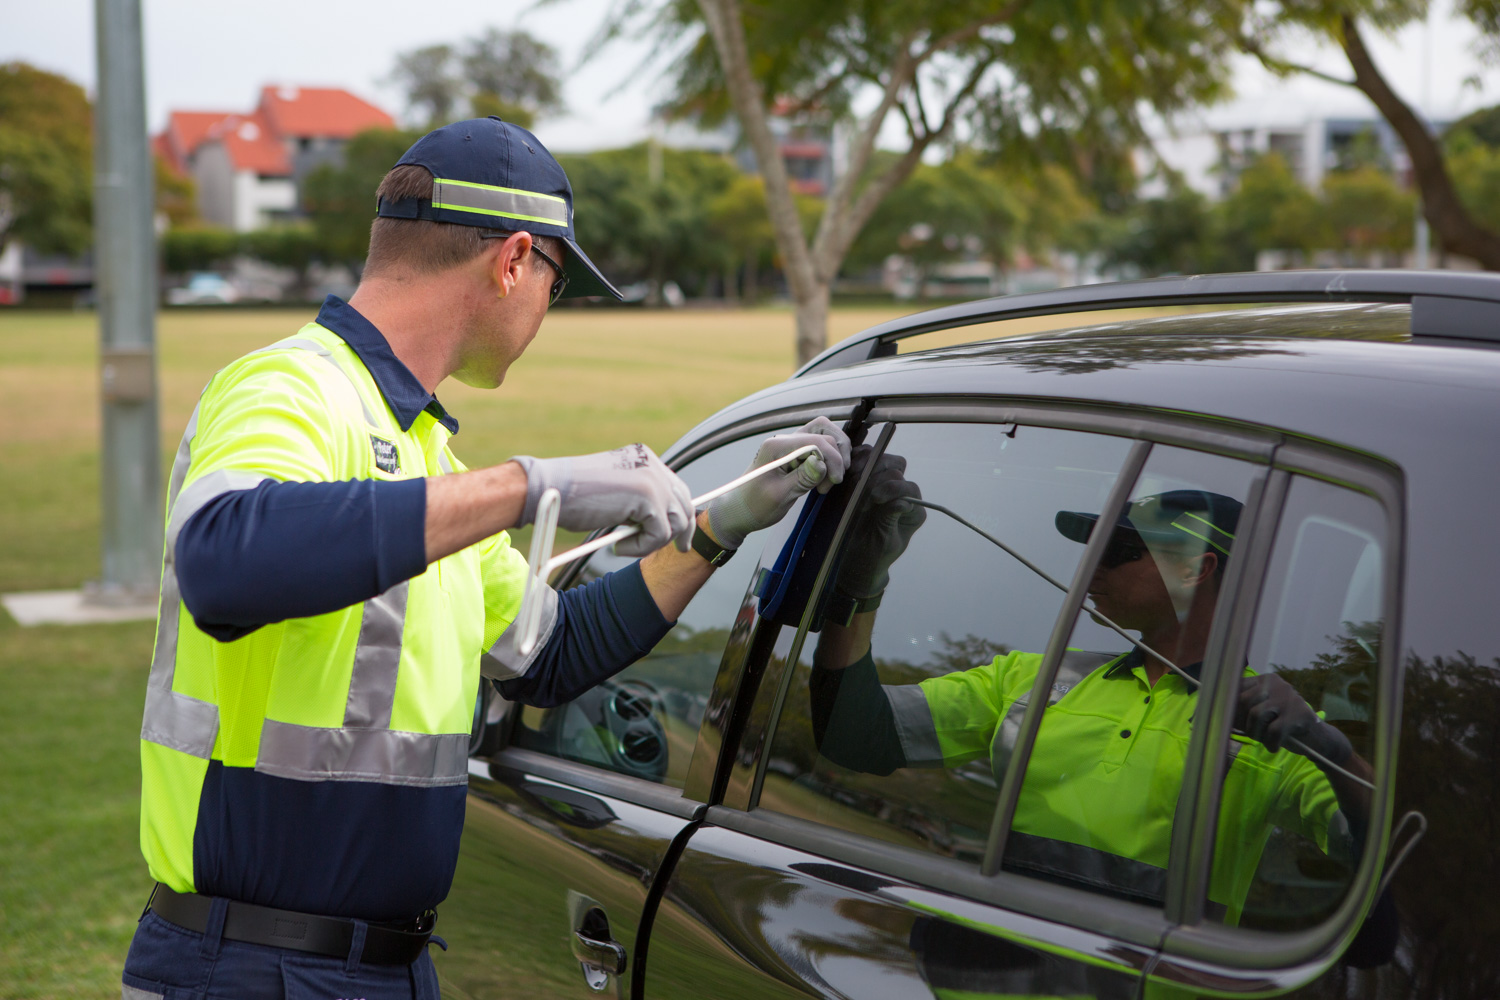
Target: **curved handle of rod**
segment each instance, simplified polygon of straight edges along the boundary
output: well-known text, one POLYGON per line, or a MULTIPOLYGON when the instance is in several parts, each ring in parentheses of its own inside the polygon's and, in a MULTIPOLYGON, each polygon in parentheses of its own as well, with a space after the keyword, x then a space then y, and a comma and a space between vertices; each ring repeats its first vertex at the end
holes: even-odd
POLYGON ((533 595, 538 586, 545 586, 545 575, 537 575, 531 567, 544 566, 550 562, 556 534, 561 498, 558 489, 548 488, 540 497, 533 529, 527 572, 525 576, 521 605, 513 626, 517 628, 516 647, 521 656, 529 655, 536 645, 540 626, 541 604, 533 595))

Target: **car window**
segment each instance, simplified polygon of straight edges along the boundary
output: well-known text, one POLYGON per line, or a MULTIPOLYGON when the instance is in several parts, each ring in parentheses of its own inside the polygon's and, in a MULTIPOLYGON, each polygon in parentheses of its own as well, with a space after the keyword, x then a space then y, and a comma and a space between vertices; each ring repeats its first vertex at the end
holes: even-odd
MULTIPOLYGON (((1221 581, 1239 547, 1239 514, 1262 468, 1227 458, 1156 444, 1114 525, 1046 697, 1047 703, 1031 747, 1001 863, 1006 870, 1156 907, 1163 903, 1173 824, 1209 638, 1218 609, 1221 581)), ((976 685, 951 684, 928 698, 941 725, 951 727, 974 715, 975 689, 984 691, 1002 719, 990 753, 996 766, 1017 748, 1016 736, 1037 676, 1041 648, 1030 647, 994 661, 976 685)), ((1095 529, 1099 506, 1060 508, 1045 529, 1080 549, 1095 529)))
POLYGON ((1315 480, 1295 476, 1288 492, 1248 648, 1248 670, 1255 675, 1236 720, 1237 731, 1254 730, 1261 717, 1278 713, 1284 726, 1305 726, 1298 744, 1285 744, 1274 754, 1248 735, 1231 735, 1230 764, 1224 779, 1207 914, 1219 921, 1267 930, 1296 930, 1320 921, 1339 904, 1352 881, 1363 845, 1369 797, 1359 780, 1369 780, 1378 659, 1385 613, 1383 606, 1385 516, 1379 504, 1366 495, 1315 480))
POLYGON ((974 862, 981 858, 999 787, 990 749, 1001 713, 984 678, 992 665, 1045 647, 1065 594, 1036 571, 1068 585, 1084 546, 1058 534, 1052 525, 1059 510, 1097 510, 1108 494, 1131 446, 1127 439, 1030 426, 917 423, 897 426, 858 503, 831 572, 825 618, 817 635, 807 636, 789 680, 765 762, 758 806, 880 839, 974 862), (970 708, 967 719, 934 732, 929 691, 958 691, 970 708), (985 535, 1013 547, 1010 555, 985 535))
MULTIPOLYGON (((713 574, 660 643, 641 660, 567 704, 553 708, 523 707, 512 735, 512 744, 681 788, 722 653, 748 585, 765 532, 750 534, 735 557, 713 574)), ((696 497, 737 477, 750 466, 764 433, 717 448, 678 470, 696 497)), ((592 556, 574 584, 580 585, 633 562, 605 550, 592 556)))

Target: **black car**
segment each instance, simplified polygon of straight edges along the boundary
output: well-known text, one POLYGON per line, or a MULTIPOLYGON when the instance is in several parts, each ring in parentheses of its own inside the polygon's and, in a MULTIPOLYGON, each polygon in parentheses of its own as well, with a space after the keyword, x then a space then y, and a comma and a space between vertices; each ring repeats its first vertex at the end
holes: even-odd
MULTIPOLYGON (((1487 997, 1500 994, 1500 613, 1496 609, 1496 497, 1500 495, 1500 277, 1399 272, 1307 272, 1168 279, 985 300, 903 318, 840 343, 787 380, 728 407, 687 434, 665 457, 699 493, 744 471, 763 435, 827 414, 864 445, 858 474, 743 545, 650 656, 568 705, 546 710, 507 704, 488 691, 477 706, 462 857, 438 926, 450 949, 437 958, 446 996, 694 997, 1487 997), (1147 563, 1091 527, 1185 494, 1211 497, 1231 518, 1198 511, 1217 543, 1211 600, 1171 591, 1183 630, 1198 621, 1198 656, 1103 722, 1072 706, 1095 664, 1126 683, 1150 658, 1133 631, 1108 627, 1100 568, 1147 563), (937 758, 913 767, 921 737, 899 727, 904 755, 883 767, 831 750, 826 662, 861 613, 878 692, 943 717, 937 758), (1241 698, 1247 681, 1269 676, 1295 692, 1351 749, 1342 766, 1289 742, 1276 754, 1247 733, 1241 698), (877 605, 839 589, 875 516, 880 468, 921 490, 877 605), (1078 327, 1007 338, 1005 320, 1078 313, 1078 327), (1088 311, 1141 306, 1155 314, 1088 324, 1088 311), (1182 715, 1174 724, 1151 699, 1170 694, 1182 715), (1029 663, 1020 688, 997 665, 1029 663)), ((602 552, 557 580, 568 587, 624 563, 602 552)), ((891 725, 874 711, 844 720, 857 739, 891 725)))

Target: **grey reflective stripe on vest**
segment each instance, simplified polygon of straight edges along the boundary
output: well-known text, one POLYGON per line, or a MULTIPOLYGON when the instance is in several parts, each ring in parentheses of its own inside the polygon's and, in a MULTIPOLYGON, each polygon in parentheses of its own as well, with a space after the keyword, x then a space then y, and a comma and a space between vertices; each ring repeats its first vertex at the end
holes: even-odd
POLYGON ((1166 870, 1147 863, 1076 844, 1012 830, 1007 839, 1002 867, 1073 884, 1080 884, 1119 897, 1160 905, 1164 898, 1166 870))
POLYGON ((918 684, 901 685, 881 685, 893 712, 895 726, 907 767, 943 767, 944 761, 930 708, 922 690, 918 684))
POLYGON ((538 596, 543 602, 537 641, 530 654, 523 656, 516 650, 515 641, 517 633, 515 623, 509 625, 493 645, 481 656, 480 667, 483 676, 497 680, 506 680, 524 675, 546 645, 557 624, 559 599, 556 591, 549 586, 541 588, 538 596))
POLYGON ((163 1000, 164 994, 152 992, 134 987, 127 984, 122 984, 122 1000, 163 1000))
MULTIPOLYGON (((217 705, 173 691, 178 640, 180 594, 175 569, 175 542, 182 520, 170 516, 168 538, 164 546, 163 571, 159 599, 158 631, 147 688, 141 735, 143 741, 165 746, 201 759, 210 759, 219 724, 217 705), (176 531, 170 527, 175 520, 176 531)), ((191 448, 196 432, 200 408, 195 406, 176 453, 169 482, 168 511, 174 510, 191 462, 191 448)))
POLYGON ((282 723, 267 719, 264 723, 256 772, 305 781, 339 780, 421 787, 430 787, 466 784, 469 734, 424 734, 383 729, 323 728, 282 723))
MULTIPOLYGON (((321 728, 264 720, 256 771, 304 780, 351 780, 422 786, 461 784, 466 781, 468 734, 427 734, 392 731, 390 725, 400 661, 409 582, 404 581, 364 603, 342 728, 321 728)), ((161 598, 159 635, 150 676, 142 738, 205 759, 210 759, 218 728, 217 705, 172 692, 177 646, 179 590, 175 572, 174 544, 184 522, 215 497, 234 490, 250 488, 268 477, 230 470, 210 473, 183 490, 199 415, 195 408, 175 458, 169 492, 169 522, 161 598)), ((369 424, 380 426, 355 382, 324 345, 306 338, 290 338, 255 353, 286 349, 302 349, 321 356, 346 378, 369 424)))
POLYGON ((567 201, 557 196, 476 183, 434 178, 433 183, 432 208, 455 210, 489 216, 535 222, 567 228, 567 201))
MULTIPOLYGON (((1115 654, 1065 650, 1052 684, 1048 691, 1047 706, 1057 703, 1090 674, 1101 667, 1118 659, 1125 654, 1115 654)), ((1011 705, 997 726, 991 745, 991 771, 997 782, 1002 781, 1015 748, 1024 716, 1032 693, 1028 690, 1011 705)))

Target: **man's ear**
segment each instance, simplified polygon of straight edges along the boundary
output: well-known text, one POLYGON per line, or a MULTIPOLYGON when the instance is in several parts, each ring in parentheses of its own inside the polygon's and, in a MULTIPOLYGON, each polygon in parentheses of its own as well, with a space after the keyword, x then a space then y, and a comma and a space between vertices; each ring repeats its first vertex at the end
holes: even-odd
POLYGON ((494 245, 485 258, 486 271, 492 281, 496 297, 505 298, 522 278, 525 266, 523 262, 530 252, 532 243, 531 234, 524 232, 517 232, 502 240, 490 240, 485 243, 494 245))
POLYGON ((1216 553, 1209 551, 1185 561, 1187 582, 1196 586, 1200 585, 1213 576, 1219 564, 1219 558, 1216 553))

